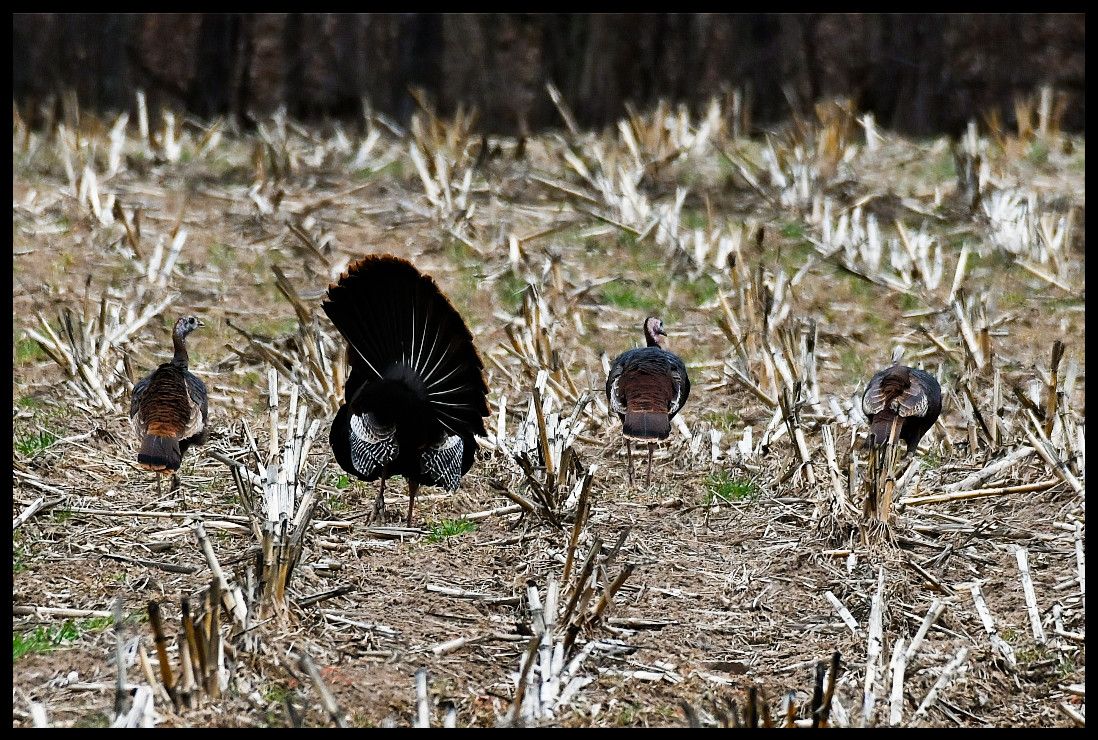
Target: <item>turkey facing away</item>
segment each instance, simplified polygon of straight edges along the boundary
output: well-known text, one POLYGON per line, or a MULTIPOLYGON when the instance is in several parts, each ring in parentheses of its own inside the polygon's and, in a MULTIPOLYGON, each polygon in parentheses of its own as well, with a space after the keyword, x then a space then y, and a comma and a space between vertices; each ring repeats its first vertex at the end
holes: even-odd
POLYGON ((626 351, 613 361, 606 382, 605 390, 609 407, 621 417, 626 442, 629 468, 629 484, 633 485, 633 465, 631 440, 645 441, 648 445, 647 485, 651 484, 651 469, 654 440, 666 439, 670 433, 670 421, 685 404, 690 393, 690 382, 685 365, 679 357, 663 348, 665 333, 662 321, 655 317, 647 317, 643 325, 647 346, 626 351))
POLYGON ((483 367, 465 322, 430 277, 422 274, 408 261, 389 255, 369 256, 353 264, 335 285, 330 285, 324 311, 347 341, 351 370, 344 392, 345 399, 331 426, 330 441, 336 460, 345 471, 365 481, 382 480, 375 504, 375 518, 383 511, 385 479, 401 474, 409 483, 408 523, 411 527, 415 495, 420 485, 433 485, 453 492, 473 463, 477 445, 474 435, 485 435, 484 418, 488 413, 483 367))
POLYGON ((174 355, 171 361, 164 363, 134 386, 131 397, 130 417, 135 430, 141 441, 137 459, 139 466, 162 475, 174 475, 180 466, 183 453, 193 444, 204 444, 207 437, 208 400, 206 385, 188 369, 187 335, 204 324, 199 319, 190 316, 181 318, 176 322, 173 332, 174 355))
POLYGON ((870 423, 870 443, 880 445, 890 440, 894 420, 898 428, 897 437, 906 443, 908 455, 914 453, 921 439, 934 423, 940 414, 942 406, 941 388, 937 380, 926 371, 897 364, 878 372, 871 379, 862 399, 862 407, 870 423))

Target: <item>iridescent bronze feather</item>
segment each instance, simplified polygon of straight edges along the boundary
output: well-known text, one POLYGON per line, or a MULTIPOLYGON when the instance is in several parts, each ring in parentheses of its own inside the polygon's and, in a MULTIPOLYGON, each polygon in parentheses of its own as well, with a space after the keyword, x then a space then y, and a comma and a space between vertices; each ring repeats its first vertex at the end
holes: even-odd
POLYGON ((609 407, 622 419, 629 460, 629 481, 633 481, 631 439, 648 442, 648 483, 651 483, 651 459, 655 440, 666 439, 670 433, 670 422, 687 401, 690 390, 690 382, 685 365, 679 357, 662 347, 666 334, 661 320, 655 317, 647 317, 643 325, 647 346, 626 351, 616 358, 612 364, 606 382, 605 390, 609 407))
POLYGON ((137 461, 142 468, 165 475, 172 475, 179 469, 183 453, 193 444, 204 444, 207 437, 208 395, 204 383, 189 371, 186 338, 192 331, 204 325, 196 317, 182 317, 176 322, 173 332, 174 357, 135 385, 131 395, 130 416, 134 429, 141 440, 137 461))
POLYGON ((876 373, 870 381, 862 398, 862 408, 870 423, 870 443, 883 444, 889 440, 894 423, 897 429, 896 438, 904 441, 907 446, 907 453, 912 455, 921 439, 934 423, 940 414, 942 401, 940 385, 934 377, 922 370, 897 364, 876 373))

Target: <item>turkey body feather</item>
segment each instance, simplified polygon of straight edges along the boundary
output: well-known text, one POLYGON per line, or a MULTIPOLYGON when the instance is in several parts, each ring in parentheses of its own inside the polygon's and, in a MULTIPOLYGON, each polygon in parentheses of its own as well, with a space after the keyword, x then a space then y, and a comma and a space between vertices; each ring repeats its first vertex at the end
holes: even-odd
POLYGON ((607 378, 605 391, 610 408, 622 418, 625 436, 635 439, 666 439, 670 432, 670 421, 686 402, 690 392, 690 381, 684 364, 678 356, 659 347, 651 346, 628 350, 615 359, 607 378))
POLYGON ((432 280, 408 262, 389 255, 369 256, 353 264, 335 285, 330 286, 323 309, 347 342, 351 371, 344 389, 344 401, 335 416, 329 438, 337 461, 344 470, 369 482, 400 474, 412 484, 434 485, 453 491, 474 462, 477 445, 475 435, 485 435, 484 418, 488 412, 482 364, 465 322, 432 280))
POLYGON ((204 444, 207 438, 208 394, 205 384, 187 369, 186 334, 202 324, 191 317, 178 321, 174 338, 176 353, 172 361, 162 364, 135 385, 131 395, 130 416, 135 432, 141 439, 137 464, 146 469, 166 474, 177 472, 182 456, 191 445, 204 444))
POLYGON ((647 346, 629 350, 619 355, 612 363, 606 380, 605 391, 609 407, 622 421, 629 465, 628 474, 629 484, 633 484, 632 440, 646 441, 648 448, 647 484, 651 483, 652 455, 656 440, 666 440, 670 434, 671 420, 689 399, 690 383, 686 367, 680 357, 662 347, 667 335, 659 318, 650 315, 642 324, 647 346))
POLYGON ((898 427, 898 438, 906 443, 908 454, 912 454, 922 438, 938 418, 942 408, 941 387, 935 378, 924 370, 898 365, 894 365, 876 373, 871 379, 863 396, 862 403, 863 409, 870 423, 870 438, 872 443, 881 444, 889 440, 894 422, 898 427))

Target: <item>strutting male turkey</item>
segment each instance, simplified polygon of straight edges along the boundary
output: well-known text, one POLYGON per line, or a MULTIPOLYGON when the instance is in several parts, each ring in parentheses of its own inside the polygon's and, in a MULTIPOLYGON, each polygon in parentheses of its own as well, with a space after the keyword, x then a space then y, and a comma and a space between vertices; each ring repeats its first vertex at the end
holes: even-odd
POLYGON ((623 423, 623 434, 626 441, 629 469, 629 484, 633 485, 632 439, 648 443, 648 465, 646 485, 650 485, 652 458, 655 441, 666 439, 670 433, 670 421, 685 404, 690 393, 690 382, 685 365, 680 358, 663 347, 666 335, 662 321, 655 317, 647 317, 642 325, 647 346, 625 351, 613 361, 606 381, 605 390, 610 409, 618 414, 623 423))
POLYGON ((159 493, 161 475, 173 476, 173 490, 178 483, 177 473, 183 454, 191 444, 204 444, 207 437, 208 399, 206 385, 188 369, 188 355, 186 339, 190 333, 205 324, 195 317, 189 316, 178 319, 174 327, 173 334, 174 355, 171 361, 164 363, 134 386, 131 397, 130 418, 136 432, 141 440, 137 461, 142 468, 158 473, 157 484, 159 493))
POLYGON ((889 441, 894 421, 897 427, 897 438, 906 442, 908 455, 913 454, 922 438, 938 418, 942 407, 941 389, 937 380, 930 374, 920 369, 895 364, 878 372, 872 377, 862 398, 862 408, 870 423, 870 443, 880 445, 889 441))
POLYGON ((335 285, 331 285, 322 308, 347 341, 351 371, 344 390, 345 399, 331 426, 330 441, 336 460, 345 471, 365 481, 382 480, 375 504, 375 518, 383 512, 385 480, 394 475, 404 476, 410 486, 407 522, 411 527, 415 495, 420 485, 438 486, 452 492, 473 463, 477 445, 474 435, 486 435, 483 419, 488 413, 483 367, 468 327, 431 277, 421 273, 408 261, 389 255, 375 255, 354 263, 335 285))

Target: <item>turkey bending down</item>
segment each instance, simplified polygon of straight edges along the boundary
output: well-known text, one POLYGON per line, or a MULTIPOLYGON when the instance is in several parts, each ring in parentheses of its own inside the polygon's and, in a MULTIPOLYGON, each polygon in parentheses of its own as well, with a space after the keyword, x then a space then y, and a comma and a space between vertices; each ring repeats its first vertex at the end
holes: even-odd
POLYGON ((671 427, 670 421, 686 403, 690 390, 690 382, 685 365, 680 358, 662 347, 666 336, 662 321, 655 317, 647 317, 643 325, 647 346, 626 351, 614 360, 607 378, 605 389, 609 407, 621 417, 627 447, 629 484, 633 486, 633 464, 631 440, 645 441, 648 445, 647 485, 651 484, 651 469, 654 440, 663 440, 669 436, 671 427))
POLYGON ((908 456, 913 454, 922 438, 938 418, 942 407, 941 387, 933 376, 923 370, 896 364, 878 372, 872 377, 862 398, 862 407, 870 424, 870 444, 882 445, 890 440, 894 421, 897 428, 897 437, 906 443, 908 456))
POLYGON ((177 474, 183 454, 191 444, 204 444, 207 436, 208 399, 206 385, 188 370, 188 353, 185 340, 191 332, 204 325, 199 319, 189 316, 178 319, 173 330, 174 355, 171 361, 164 363, 134 386, 131 397, 130 417, 135 430, 141 441, 137 459, 139 467, 158 473, 157 486, 159 494, 161 474, 173 477, 173 490, 178 484, 177 474))
POLYGON ((376 255, 355 262, 335 285, 331 285, 322 308, 347 341, 351 371, 344 390, 344 402, 339 408, 330 430, 330 442, 337 462, 347 472, 365 481, 381 480, 374 513, 376 518, 383 511, 385 479, 399 474, 409 482, 408 523, 411 527, 415 495, 420 485, 438 486, 452 492, 472 465, 477 447, 474 435, 486 435, 483 418, 488 414, 483 367, 465 322, 430 277, 422 274, 408 261, 389 255, 376 255))

